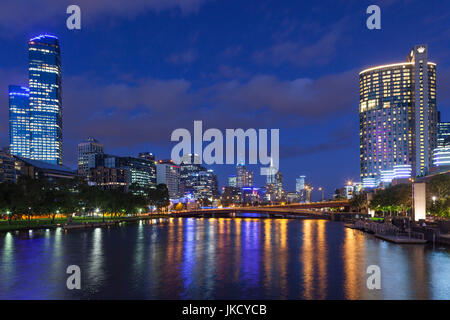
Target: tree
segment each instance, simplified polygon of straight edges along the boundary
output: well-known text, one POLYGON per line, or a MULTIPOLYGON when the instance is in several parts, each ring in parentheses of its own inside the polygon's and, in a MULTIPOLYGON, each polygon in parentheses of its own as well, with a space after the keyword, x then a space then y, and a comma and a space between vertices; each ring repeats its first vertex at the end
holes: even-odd
POLYGON ((17 211, 14 208, 15 201, 12 199, 18 195, 16 184, 10 183, 0 183, 0 212, 2 212, 6 214, 8 219, 8 224, 10 224, 12 219, 17 215, 17 211))
POLYGON ((177 211, 180 211, 185 210, 185 205, 183 203, 179 202, 175 207, 176 212, 177 211))
POLYGON ((437 216, 446 218, 450 218, 450 175, 446 174, 441 174, 432 177, 427 184, 427 208, 429 212, 437 216))
POLYGON ((354 195, 350 201, 350 207, 354 210, 358 212, 362 212, 361 211, 366 209, 367 207, 367 193, 365 192, 361 192, 361 193, 354 195))
POLYGON ((411 185, 407 184, 397 184, 399 185, 392 186, 385 189, 377 190, 374 195, 369 207, 377 211, 381 211, 384 213, 382 214, 389 213, 390 215, 394 212, 399 213, 407 213, 411 209, 412 203, 412 189, 411 185))
POLYGON ((168 190, 166 185, 164 184, 158 184, 155 189, 150 189, 148 193, 149 200, 150 204, 156 206, 158 211, 162 208, 168 207, 170 203, 168 190))
POLYGON ((31 220, 31 216, 35 214, 45 213, 45 198, 46 196, 45 192, 46 184, 43 180, 33 179, 27 176, 21 176, 18 180, 17 185, 16 192, 12 198, 13 206, 14 210, 18 213, 27 214, 29 222, 31 220))

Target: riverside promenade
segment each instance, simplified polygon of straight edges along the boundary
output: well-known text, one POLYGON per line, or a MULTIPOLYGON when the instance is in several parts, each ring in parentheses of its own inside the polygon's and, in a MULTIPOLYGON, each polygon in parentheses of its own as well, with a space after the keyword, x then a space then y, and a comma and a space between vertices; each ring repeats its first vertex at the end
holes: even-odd
POLYGON ((347 228, 355 229, 367 233, 371 234, 380 239, 394 243, 401 244, 417 244, 438 243, 446 245, 450 245, 450 233, 440 231, 439 228, 434 227, 424 227, 414 224, 408 228, 402 229, 388 222, 381 223, 370 221, 359 220, 351 224, 346 224, 347 228))

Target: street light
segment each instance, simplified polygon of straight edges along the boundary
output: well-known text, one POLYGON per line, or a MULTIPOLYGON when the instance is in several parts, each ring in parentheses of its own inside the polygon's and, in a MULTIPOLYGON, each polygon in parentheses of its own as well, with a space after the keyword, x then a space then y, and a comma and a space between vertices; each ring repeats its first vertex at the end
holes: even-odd
POLYGON ((324 189, 321 187, 319 187, 318 190, 321 191, 322 191, 322 201, 324 201, 324 189))
POLYGON ((433 204, 434 205, 435 205, 436 197, 437 196, 432 196, 433 204))

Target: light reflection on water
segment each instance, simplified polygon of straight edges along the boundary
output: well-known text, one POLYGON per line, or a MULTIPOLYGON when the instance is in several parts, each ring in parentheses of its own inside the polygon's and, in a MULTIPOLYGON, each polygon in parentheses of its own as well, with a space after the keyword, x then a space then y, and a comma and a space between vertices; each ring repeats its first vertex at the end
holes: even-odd
POLYGON ((7 299, 190 299, 450 299, 450 251, 446 249, 433 249, 418 245, 406 246, 391 244, 354 230, 344 228, 343 224, 321 220, 263 219, 254 218, 213 219, 156 219, 117 227, 64 231, 60 229, 0 234, 0 299, 7 299), (82 290, 66 290, 66 267, 73 264, 80 266, 82 274, 82 290), (368 290, 366 286, 368 265, 379 265, 382 273, 381 290, 368 290))

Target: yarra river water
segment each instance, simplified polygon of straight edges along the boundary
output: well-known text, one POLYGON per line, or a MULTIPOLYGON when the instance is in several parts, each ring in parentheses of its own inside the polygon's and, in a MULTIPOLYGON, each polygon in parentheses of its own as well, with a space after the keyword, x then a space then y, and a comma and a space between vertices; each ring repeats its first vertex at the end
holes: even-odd
POLYGON ((246 218, 226 219, 172 219, 147 220, 115 227, 65 231, 60 229, 0 234, 0 299, 7 299, 450 299, 450 252, 449 248, 418 245, 398 245, 385 242, 367 234, 345 228, 342 223, 321 220, 267 219, 246 218), (81 270, 81 290, 68 290, 66 286, 66 267, 77 264, 81 270), (381 290, 367 290, 367 267, 371 265, 378 265, 381 270, 381 290))

